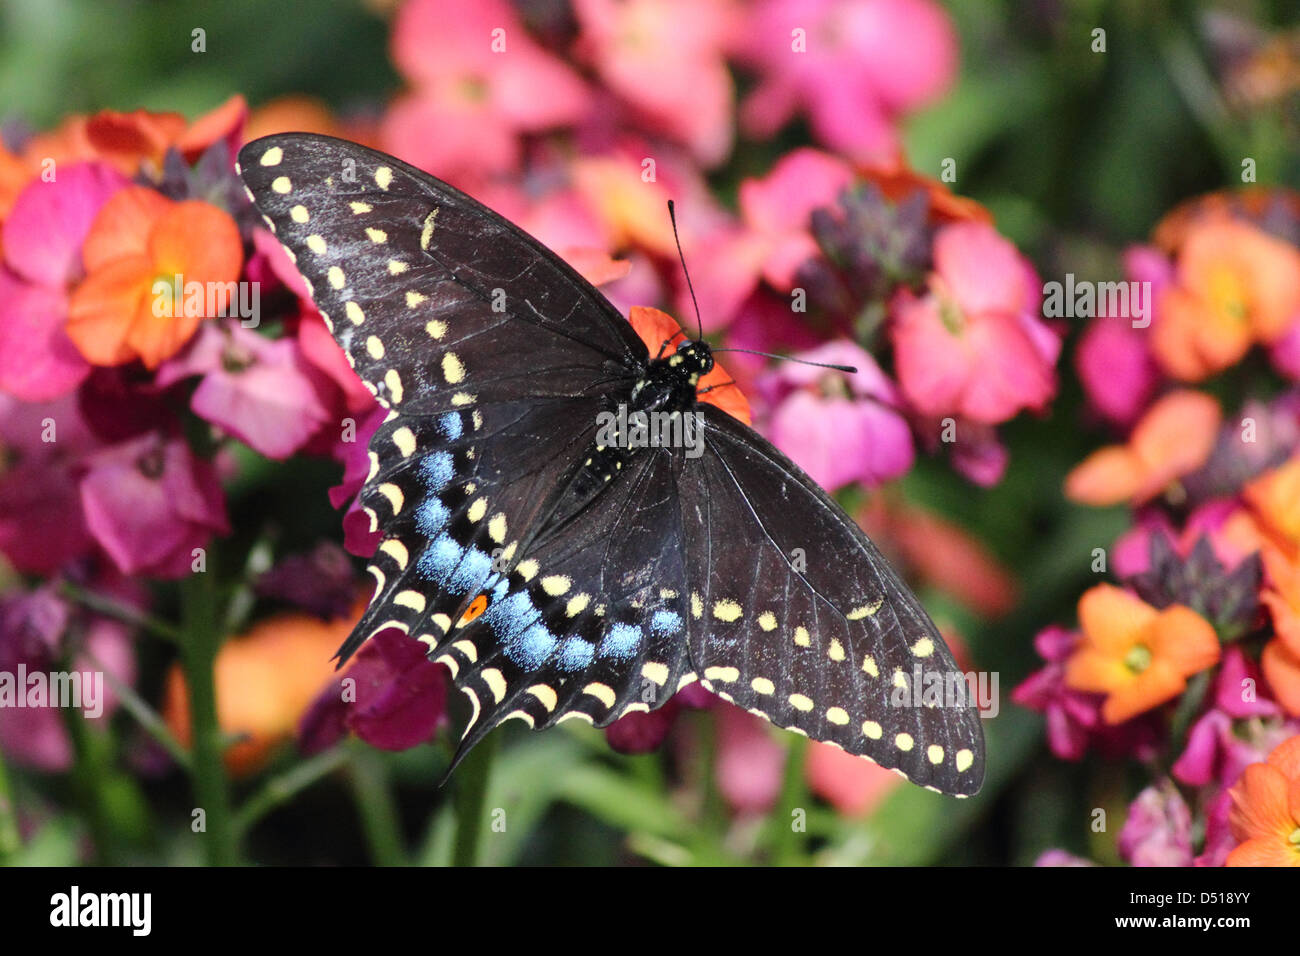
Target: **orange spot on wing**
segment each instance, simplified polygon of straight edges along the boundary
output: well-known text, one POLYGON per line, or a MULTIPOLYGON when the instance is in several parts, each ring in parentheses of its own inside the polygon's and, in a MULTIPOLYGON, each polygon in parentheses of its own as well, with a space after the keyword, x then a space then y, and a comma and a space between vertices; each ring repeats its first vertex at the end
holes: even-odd
POLYGON ((487 608, 488 604, 488 600, 486 595, 480 594, 473 600, 460 619, 458 626, 463 626, 473 621, 483 614, 487 608))

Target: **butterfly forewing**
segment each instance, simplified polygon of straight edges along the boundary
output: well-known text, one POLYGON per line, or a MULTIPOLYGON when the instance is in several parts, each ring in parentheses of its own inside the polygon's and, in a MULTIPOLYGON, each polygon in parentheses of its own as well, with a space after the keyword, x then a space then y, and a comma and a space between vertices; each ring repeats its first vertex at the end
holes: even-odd
POLYGON ((390 157, 345 141, 303 134, 283 134, 257 140, 240 150, 240 170, 253 200, 307 282, 315 302, 358 373, 384 404, 408 414, 435 412, 528 396, 583 394, 644 364, 647 350, 617 311, 572 269, 517 228, 457 190, 390 157))

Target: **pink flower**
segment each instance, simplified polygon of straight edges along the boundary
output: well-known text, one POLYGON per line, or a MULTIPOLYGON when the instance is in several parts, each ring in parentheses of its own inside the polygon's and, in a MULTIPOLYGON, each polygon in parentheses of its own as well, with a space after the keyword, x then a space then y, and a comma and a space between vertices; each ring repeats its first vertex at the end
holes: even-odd
MULTIPOLYGON (((764 178, 749 178, 742 181, 739 191, 740 223, 721 221, 693 244, 703 252, 690 260, 705 326, 711 330, 726 326, 763 280, 782 294, 792 290, 798 268, 820 252, 809 228, 813 209, 833 204, 839 193, 853 181, 853 170, 841 159, 813 149, 800 148, 781 158, 764 178)), ((690 314, 691 306, 688 291, 683 284, 678 300, 679 313, 690 314)))
POLYGON ((894 772, 860 757, 823 743, 814 742, 809 746, 805 775, 810 791, 828 802, 844 815, 856 817, 868 815, 902 782, 894 772))
POLYGON ((300 720, 298 734, 301 750, 310 754, 326 749, 350 731, 369 744, 382 750, 401 751, 430 740, 446 717, 446 668, 427 659, 425 646, 391 627, 376 634, 360 648, 348 667, 327 684, 300 720))
POLYGON ((68 395, 55 402, 36 404, 22 403, 0 394, 0 442, 8 461, 0 467, 0 551, 19 572, 49 576, 93 548, 82 513, 76 476, 83 456, 97 444, 79 413, 74 396, 68 395))
POLYGON ((1034 862, 1034 867, 1090 867, 1098 865, 1092 861, 1075 855, 1060 849, 1050 849, 1042 853, 1034 862))
POLYGON ((374 402, 372 412, 358 422, 352 441, 340 441, 335 448, 335 458, 344 464, 344 473, 340 484, 329 489, 330 501, 336 509, 346 502, 351 502, 343 518, 344 532, 344 547, 350 553, 364 557, 372 555, 382 539, 382 533, 377 529, 372 532, 369 519, 362 510, 356 497, 364 483, 370 467, 368 448, 370 440, 387 415, 387 411, 374 402))
POLYGON ((719 705, 715 710, 717 722, 717 747, 715 774, 719 791, 732 809, 741 814, 759 814, 767 812, 775 803, 779 794, 786 755, 785 748, 774 739, 768 723, 732 705, 719 705))
POLYGON ((764 139, 776 133, 797 111, 808 115, 814 135, 826 146, 857 159, 892 158, 900 146, 895 125, 899 116, 937 98, 948 88, 957 70, 957 38, 946 13, 931 0, 766 0, 759 4, 748 21, 746 57, 759 72, 759 85, 742 105, 741 122, 748 135, 764 139))
POLYGON ((780 362, 760 385, 774 406, 767 429, 770 439, 824 487, 832 491, 857 480, 873 486, 907 473, 913 462, 914 452, 908 423, 897 410, 898 397, 891 381, 883 374, 870 354, 848 340, 837 340, 796 356, 807 361, 848 365, 858 368, 854 375, 792 362, 780 362))
POLYGON ((1135 866, 1189 866, 1192 862, 1191 830, 1192 826, 1191 812, 1174 786, 1167 782, 1164 786, 1153 785, 1144 789, 1129 807, 1129 814, 1118 839, 1118 848, 1122 857, 1135 866))
POLYGON ((989 425, 1005 421, 1022 409, 1040 409, 1056 390, 1053 369, 1060 347, 1060 339, 1035 317, 1042 292, 1035 273, 1014 246, 984 222, 962 222, 941 227, 934 242, 934 271, 930 276, 928 292, 919 297, 906 289, 899 292, 890 306, 894 317, 892 332, 898 378, 905 395, 919 411, 930 416, 960 415, 989 425))
POLYGON ((1293 382, 1300 382, 1300 316, 1297 316, 1290 326, 1289 330, 1270 347, 1270 357, 1275 368, 1293 382))
POLYGON ((531 40, 511 5, 503 0, 414 0, 400 7, 392 33, 392 55, 397 68, 412 83, 412 90, 395 101, 382 123, 381 136, 387 150, 442 177, 461 184, 473 184, 494 173, 515 170, 522 156, 519 136, 577 122, 587 110, 588 92, 576 73, 531 40))
POLYGON ((632 105, 651 129, 687 145, 698 160, 706 166, 718 165, 731 152, 733 85, 724 55, 742 24, 739 9, 728 0, 706 3, 684 0, 575 0, 574 11, 582 30, 581 43, 608 88, 632 105))
POLYGON ((89 459, 89 470, 80 485, 81 500, 88 529, 123 573, 173 578, 190 574, 196 548, 205 547, 213 533, 230 533, 222 492, 213 463, 194 457, 183 440, 151 433, 98 452, 89 459))
POLYGON ((191 399, 192 411, 267 457, 282 460, 299 450, 329 419, 329 411, 319 395, 328 387, 324 376, 306 361, 295 339, 271 340, 235 322, 205 322, 185 352, 161 366, 156 379, 162 387, 195 375, 203 376, 191 399))
POLYGON ((55 181, 33 180, 19 195, 4 222, 0 244, 4 257, 0 267, 0 389, 26 401, 47 401, 71 392, 89 373, 91 368, 63 330, 68 308, 68 289, 82 277, 81 246, 98 211, 112 194, 128 182, 110 166, 98 163, 75 163, 59 168, 55 181))

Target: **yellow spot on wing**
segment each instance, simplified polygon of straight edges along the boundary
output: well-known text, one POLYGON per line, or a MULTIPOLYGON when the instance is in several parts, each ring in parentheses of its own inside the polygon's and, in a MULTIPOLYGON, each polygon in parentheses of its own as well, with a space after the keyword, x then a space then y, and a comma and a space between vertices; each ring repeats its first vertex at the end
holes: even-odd
POLYGON ((371 335, 366 340, 366 348, 369 355, 375 360, 382 359, 385 353, 384 347, 381 340, 377 336, 371 335))
POLYGON ((614 690, 607 685, 599 682, 595 682, 587 685, 584 689, 583 693, 597 698, 607 709, 614 705, 616 698, 614 690))
POLYGON ((914 745, 914 741, 911 735, 906 733, 899 733, 895 739, 895 744, 899 750, 906 752, 911 750, 914 745))
POLYGON ((372 207, 367 203, 359 201, 354 201, 349 204, 353 214, 362 214, 372 212, 372 207))
POLYGON ((396 514, 400 512, 404 503, 404 495, 401 489, 396 484, 390 483, 383 483, 376 490, 389 500, 393 513, 396 514))
POLYGON ((751 686, 754 691, 763 695, 770 695, 774 693, 775 688, 773 682, 766 678, 758 677, 751 680, 751 686))
POLYGON ((503 701, 507 688, 507 684, 500 670, 493 668, 489 668, 481 671, 481 677, 492 693, 497 703, 503 701))
POLYGON ((388 554, 401 569, 405 569, 409 560, 409 552, 401 541, 394 539, 388 539, 382 543, 379 549, 382 552, 388 554))
POLYGON ((931 638, 927 637, 922 637, 912 646, 911 651, 914 656, 922 658, 929 657, 934 651, 935 646, 931 638))
POLYGON ((569 577, 561 575, 553 575, 542 578, 541 585, 545 593, 553 597, 562 595, 568 591, 572 583, 569 577))
POLYGON ((763 631, 770 632, 776 628, 777 622, 774 614, 769 611, 764 611, 758 618, 759 625, 763 631))
POLYGON ((454 352, 448 352, 443 355, 442 364, 443 375, 448 384, 457 384, 465 378, 465 369, 463 364, 454 352))
POLYGON ((388 237, 386 231, 371 227, 367 227, 365 231, 367 235, 373 243, 380 244, 386 243, 388 237))
POLYGON ((850 611, 846 616, 849 620, 858 620, 875 615, 883 604, 883 597, 873 603, 856 607, 850 611))
POLYGON ((528 688, 527 692, 536 698, 548 712, 552 712, 556 707, 558 700, 557 694, 553 688, 545 684, 537 684, 528 688))
POLYGON ((811 711, 814 705, 812 700, 804 695, 796 693, 789 696, 788 700, 791 706, 798 710, 805 712, 811 711))
POLYGON ((408 607, 420 614, 425 609, 426 601, 425 597, 419 592, 412 590, 407 590, 399 593, 395 596, 393 600, 395 604, 408 607))
POLYGON ((268 149, 262 154, 259 161, 261 166, 270 167, 278 165, 281 161, 283 157, 283 151, 281 147, 276 146, 268 149))
POLYGON ((927 757, 932 764, 940 764, 944 758, 944 748, 938 745, 932 745, 927 748, 927 757))
POLYGON ((836 639, 832 639, 828 648, 827 654, 830 659, 837 662, 843 661, 845 657, 844 649, 840 641, 836 639))
POLYGON ((804 626, 799 626, 795 628, 794 637, 794 641, 797 646, 804 647, 809 647, 811 642, 809 632, 804 626))
POLYGON ((338 266, 331 266, 327 272, 327 279, 332 288, 336 290, 340 290, 346 285, 346 279, 343 270, 338 266))
POLYGON ((845 710, 839 707, 832 707, 827 710, 826 714, 827 720, 836 725, 847 725, 849 721, 849 716, 845 710))
POLYGON ((392 432, 392 440, 404 457, 409 457, 416 449, 416 439, 413 433, 409 427, 404 426, 392 432))
POLYGON ((874 721, 867 721, 863 723, 862 728, 863 734, 870 739, 877 740, 881 738, 882 734, 882 728, 880 724, 874 721))
POLYGON ((345 305, 345 313, 349 320, 355 325, 359 325, 363 323, 365 319, 364 313, 357 302, 349 300, 345 305))
POLYGON ((642 668, 641 672, 644 677, 657 685, 663 686, 667 681, 669 676, 669 670, 667 666, 661 663, 653 662, 648 662, 642 668))
POLYGON ((739 670, 735 667, 728 667, 716 666, 707 668, 704 673, 706 680, 728 683, 738 680, 740 675, 739 670))
POLYGON ((374 176, 376 184, 383 190, 387 191, 393 179, 392 169, 386 166, 381 166, 376 169, 374 176))
POLYGON ((302 224, 309 222, 310 216, 308 211, 305 206, 300 204, 294 206, 290 211, 291 218, 295 223, 302 224))
POLYGON ((272 183, 272 190, 280 194, 287 194, 292 188, 289 178, 285 176, 279 176, 272 183))
POLYGON ((434 230, 438 209, 434 208, 425 218, 422 228, 420 240, 420 245, 422 250, 428 250, 434 230))
POLYGON ((389 369, 385 375, 384 381, 388 388, 391 400, 395 404, 401 403, 403 396, 403 388, 400 376, 396 369, 389 369))
POLYGON ((879 676, 879 671, 873 656, 867 655, 863 658, 862 670, 870 676, 874 678, 879 676))
POLYGON ((974 761, 974 756, 971 750, 967 749, 960 749, 955 756, 955 763, 956 767, 959 772, 964 772, 970 768, 974 761))
POLYGON ((714 618, 728 623, 736 621, 741 617, 743 612, 741 606, 736 602, 729 599, 725 599, 715 602, 712 611, 714 618))

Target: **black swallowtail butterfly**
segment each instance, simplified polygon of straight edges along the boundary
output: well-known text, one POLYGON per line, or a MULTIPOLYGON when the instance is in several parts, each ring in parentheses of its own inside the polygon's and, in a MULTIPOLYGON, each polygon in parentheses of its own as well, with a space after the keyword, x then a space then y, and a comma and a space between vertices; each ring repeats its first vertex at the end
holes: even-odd
POLYGON ((625 713, 656 708, 692 680, 783 727, 895 769, 917 784, 959 796, 978 792, 984 775, 983 729, 950 652, 924 610, 856 524, 802 471, 752 429, 698 397, 697 382, 714 365, 708 344, 690 340, 654 358, 619 311, 565 262, 515 226, 456 189, 387 155, 318 134, 285 134, 262 138, 241 149, 239 170, 253 201, 292 258, 357 373, 390 412, 370 443, 370 472, 360 498, 383 537, 369 569, 377 583, 372 602, 339 654, 343 660, 380 628, 396 627, 429 646, 429 657, 446 664, 473 708, 457 759, 500 722, 515 716, 537 730, 573 716, 603 727, 625 713), (598 441, 600 417, 620 407, 694 417, 704 441, 698 458, 679 447, 630 448, 598 441))

